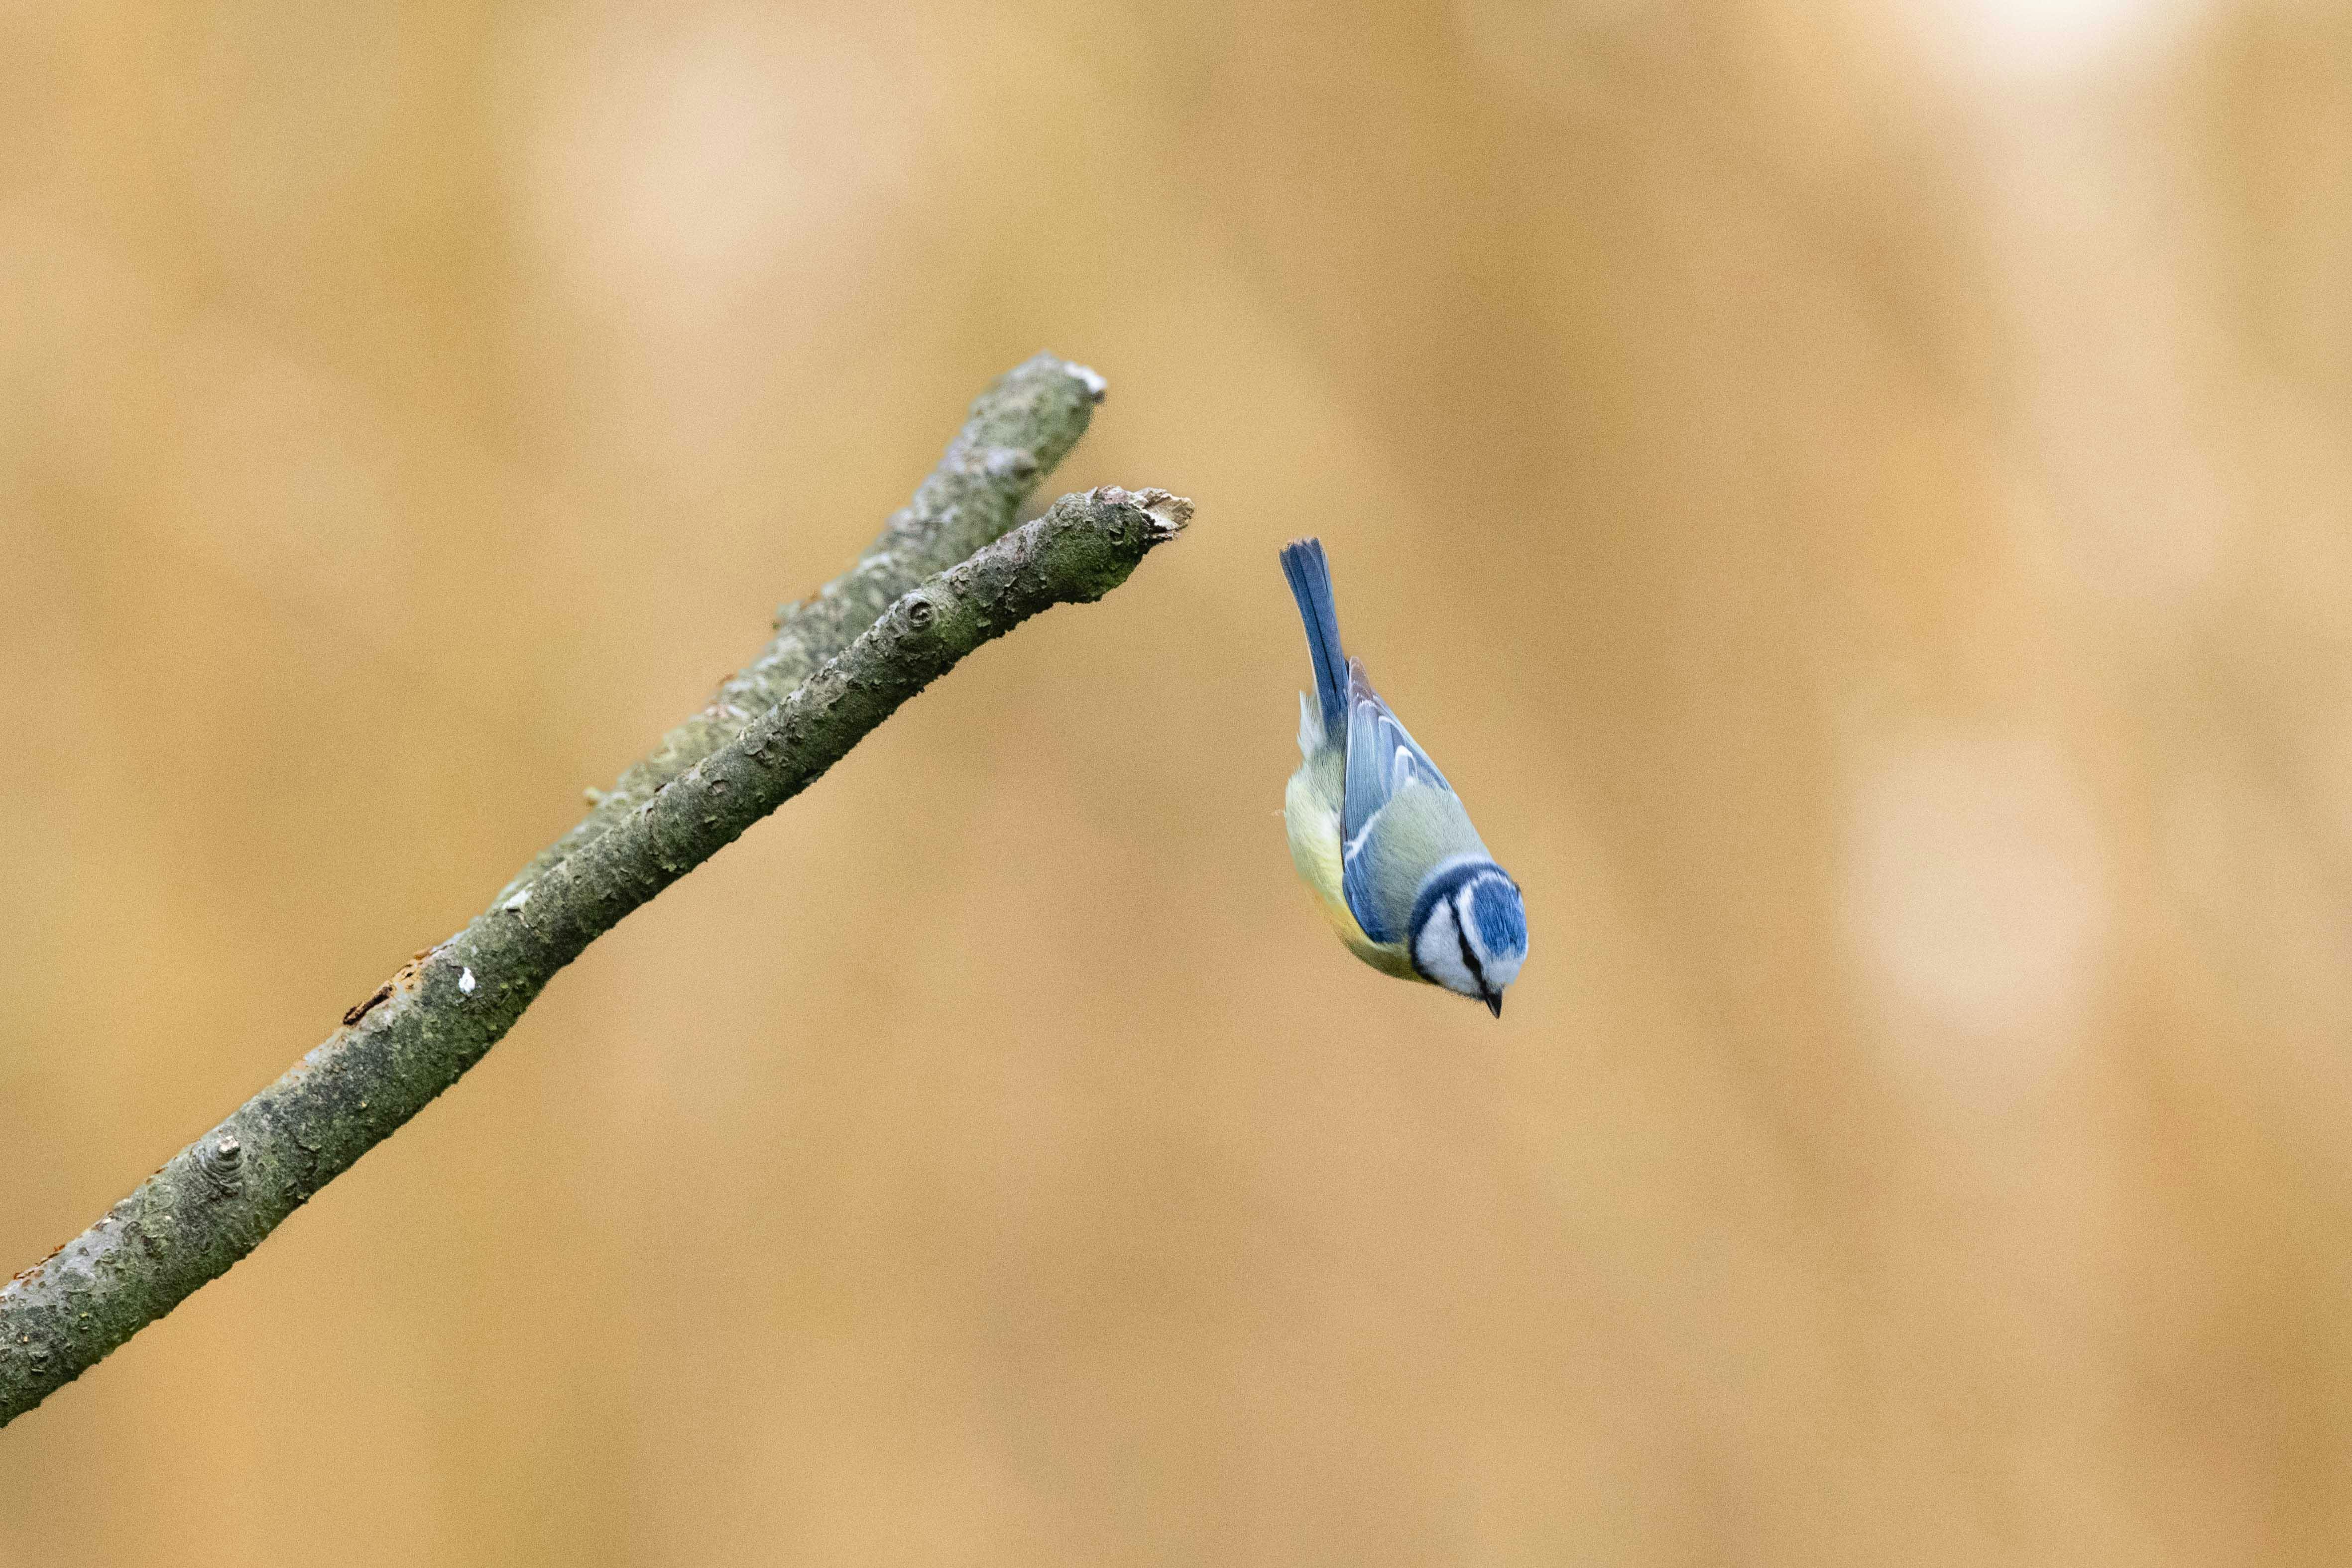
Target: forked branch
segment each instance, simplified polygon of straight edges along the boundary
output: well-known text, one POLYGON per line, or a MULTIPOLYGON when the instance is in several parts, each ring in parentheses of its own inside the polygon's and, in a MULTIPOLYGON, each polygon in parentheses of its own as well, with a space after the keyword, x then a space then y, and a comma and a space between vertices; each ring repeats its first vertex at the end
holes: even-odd
POLYGON ((982 398, 939 471, 850 574, 779 616, 780 637, 699 715, 674 732, 575 828, 517 878, 489 910, 403 969, 279 1079, 175 1156, 89 1229, 0 1289, 0 1426, 29 1409, 246 1255, 304 1202, 449 1087, 508 1030, 554 974, 597 937, 813 782, 893 710, 967 654, 1054 604, 1099 599, 1188 521, 1192 503, 1161 491, 1108 489, 1063 498, 1041 519, 1005 534, 1019 500, 1082 432, 1102 384, 1092 374, 1044 356, 1008 374, 982 398))

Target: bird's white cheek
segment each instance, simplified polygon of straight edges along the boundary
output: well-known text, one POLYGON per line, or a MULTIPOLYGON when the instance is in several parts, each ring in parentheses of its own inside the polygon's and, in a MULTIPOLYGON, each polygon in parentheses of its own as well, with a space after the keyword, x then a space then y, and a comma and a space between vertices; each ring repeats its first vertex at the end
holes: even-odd
POLYGON ((1413 949, 1422 972, 1446 988, 1465 994, 1476 995, 1480 988, 1462 961, 1460 938, 1451 908, 1441 904, 1425 921, 1413 949))

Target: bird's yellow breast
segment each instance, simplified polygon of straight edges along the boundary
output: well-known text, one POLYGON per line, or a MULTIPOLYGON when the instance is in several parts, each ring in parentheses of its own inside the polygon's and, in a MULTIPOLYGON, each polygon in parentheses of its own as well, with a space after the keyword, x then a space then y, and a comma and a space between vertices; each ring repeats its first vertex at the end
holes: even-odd
POLYGON ((1349 910, 1343 891, 1343 845, 1340 811, 1331 784, 1318 776, 1318 761, 1336 776, 1336 759, 1327 752, 1324 758, 1307 760, 1290 778, 1286 793, 1285 817, 1291 854, 1301 878, 1315 895, 1327 920, 1349 949, 1363 962, 1386 973, 1404 979, 1422 980, 1402 944, 1373 942, 1349 910))

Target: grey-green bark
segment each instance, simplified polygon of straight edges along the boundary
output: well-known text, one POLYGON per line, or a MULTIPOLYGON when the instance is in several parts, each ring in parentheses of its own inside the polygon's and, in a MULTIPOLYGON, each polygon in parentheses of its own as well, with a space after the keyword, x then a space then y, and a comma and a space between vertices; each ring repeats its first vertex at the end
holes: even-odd
POLYGON ((812 595, 778 610, 775 635, 759 657, 722 684, 707 707, 667 734, 653 751, 624 773, 612 791, 594 794, 589 815, 541 854, 493 900, 494 908, 730 738, 750 718, 773 706, 826 659, 840 652, 890 604, 922 580, 965 558, 1011 528, 1020 506, 1084 435, 1106 388, 1102 378, 1089 369, 1043 353, 1004 374, 972 403, 964 424, 932 473, 851 569, 812 595))
POLYGON ((0 1289, 0 1426, 25 1412, 245 1256, 301 1204, 451 1085, 506 1032, 556 972, 597 937, 819 776, 894 710, 971 650, 1055 603, 1093 601, 1121 583, 1147 552, 1181 530, 1192 504, 1161 491, 1106 489, 1064 498, 1041 517, 878 606, 860 633, 764 711, 733 726, 628 809, 601 815, 602 831, 568 837, 569 853, 542 858, 504 900, 401 971, 292 1069, 165 1164, 89 1230, 0 1289))

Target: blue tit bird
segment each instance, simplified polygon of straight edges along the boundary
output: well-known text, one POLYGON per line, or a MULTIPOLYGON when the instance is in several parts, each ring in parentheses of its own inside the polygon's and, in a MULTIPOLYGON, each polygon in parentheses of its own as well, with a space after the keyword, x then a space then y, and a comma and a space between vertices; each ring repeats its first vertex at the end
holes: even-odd
POLYGON ((1343 655, 1327 559, 1320 540, 1309 538, 1286 545, 1280 558, 1305 626, 1317 689, 1302 695, 1298 740, 1304 761, 1288 782, 1284 813, 1294 862, 1344 943, 1362 961, 1390 975, 1429 983, 1483 1002, 1499 1018, 1504 990, 1517 978, 1527 953, 1528 932, 1521 890, 1488 853, 1454 790, 1369 682, 1362 663, 1343 655))

